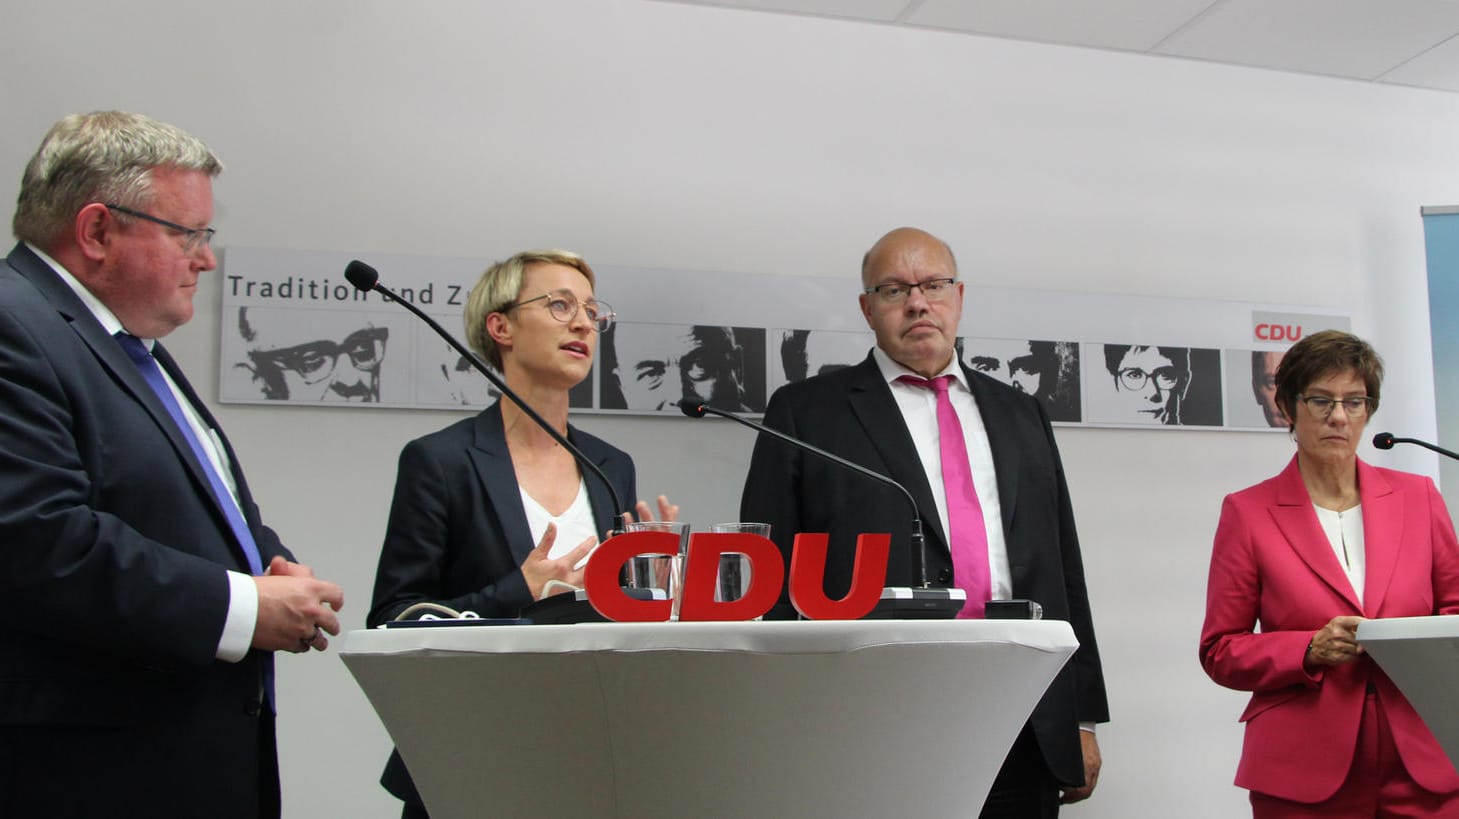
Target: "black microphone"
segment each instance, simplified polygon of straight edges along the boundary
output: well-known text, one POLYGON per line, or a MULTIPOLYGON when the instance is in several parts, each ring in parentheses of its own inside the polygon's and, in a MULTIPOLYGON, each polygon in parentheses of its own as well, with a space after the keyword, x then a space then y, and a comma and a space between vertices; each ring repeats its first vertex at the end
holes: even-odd
POLYGON ((1452 459, 1459 460, 1459 454, 1418 439, 1394 437, 1389 431, 1376 434, 1372 441, 1374 447, 1381 450, 1391 450, 1395 444, 1400 443, 1414 444, 1443 455, 1452 459))
POLYGON ((367 292, 373 290, 400 304, 426 323, 467 361, 558 443, 571 453, 578 463, 596 476, 606 488, 616 511, 613 516, 614 526, 611 535, 615 536, 624 533, 622 513, 627 511, 612 484, 601 469, 559 433, 497 375, 481 363, 477 357, 430 317, 409 301, 402 299, 390 290, 379 284, 379 273, 373 267, 359 260, 353 260, 346 266, 345 277, 356 289, 367 292))
POLYGON ((912 510, 911 558, 912 562, 913 588, 924 589, 930 588, 926 570, 925 540, 919 511, 914 498, 906 488, 891 478, 762 424, 755 423, 733 413, 717 409, 700 402, 684 399, 678 402, 678 406, 687 417, 702 418, 706 413, 724 417, 788 443, 825 459, 895 488, 904 495, 912 510))

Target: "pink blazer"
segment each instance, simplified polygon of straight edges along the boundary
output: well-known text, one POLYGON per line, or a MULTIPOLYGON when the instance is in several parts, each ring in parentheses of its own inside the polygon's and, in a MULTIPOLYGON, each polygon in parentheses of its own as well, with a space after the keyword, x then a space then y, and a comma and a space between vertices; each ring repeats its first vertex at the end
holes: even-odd
POLYGON ((1382 618, 1459 613, 1459 543, 1446 508, 1431 479, 1357 462, 1366 554, 1364 601, 1361 606, 1318 520, 1294 458, 1280 475, 1225 498, 1214 542, 1199 660, 1210 677, 1222 686, 1254 692, 1240 720, 1247 724, 1235 785, 1299 803, 1322 801, 1337 791, 1352 763, 1367 686, 1373 685, 1391 725, 1394 741, 1408 772, 1420 786, 1435 792, 1459 791, 1459 775, 1408 701, 1369 658, 1307 674, 1302 663, 1311 636, 1336 615, 1382 618))

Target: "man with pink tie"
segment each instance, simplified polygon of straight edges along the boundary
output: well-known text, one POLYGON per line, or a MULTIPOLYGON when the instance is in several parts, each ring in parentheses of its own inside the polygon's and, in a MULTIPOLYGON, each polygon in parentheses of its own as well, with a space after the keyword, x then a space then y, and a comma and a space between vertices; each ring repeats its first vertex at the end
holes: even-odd
MULTIPOLYGON (((1038 400, 961 365, 954 353, 965 293, 953 253, 945 242, 922 230, 901 227, 883 236, 863 257, 861 310, 878 344, 862 363, 781 387, 768 403, 765 424, 888 476, 906 486, 916 500, 928 543, 927 572, 934 584, 968 590, 968 604, 960 616, 981 617, 988 599, 1027 598, 1042 604, 1046 619, 1069 620, 1081 645, 1042 698, 1005 761, 981 814, 985 817, 1054 817, 1061 803, 1088 798, 1096 783, 1101 762, 1093 724, 1108 720, 1108 708, 1070 500, 1048 417, 1038 400)), ((897 491, 763 435, 757 442, 742 496, 741 520, 766 521, 788 564, 796 532, 829 532, 824 590, 837 599, 849 590, 857 535, 866 532, 893 535, 886 584, 910 585, 909 538, 912 514, 897 491)))

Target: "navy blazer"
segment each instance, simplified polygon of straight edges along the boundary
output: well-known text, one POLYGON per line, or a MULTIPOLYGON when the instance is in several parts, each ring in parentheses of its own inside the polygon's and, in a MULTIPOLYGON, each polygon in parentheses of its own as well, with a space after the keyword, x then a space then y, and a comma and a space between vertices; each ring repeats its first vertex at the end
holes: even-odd
MULTIPOLYGON (((499 402, 479 414, 406 444, 400 455, 397 480, 367 623, 372 628, 389 621, 415 602, 434 602, 458 610, 471 610, 484 617, 516 617, 522 607, 533 601, 519 568, 536 544, 531 534, 505 435, 499 402)), ((634 465, 630 457, 602 440, 569 426, 567 438, 607 475, 622 502, 632 505, 636 497, 634 465)), ((390 793, 414 805, 421 801, 398 752, 393 751, 379 781, 390 793)), ((605 535, 612 527, 615 513, 608 492, 595 475, 583 475, 597 530, 605 535)))
MULTIPOLYGON (((406 444, 400 456, 397 480, 367 623, 372 628, 390 620, 415 602, 434 602, 459 610, 472 610, 484 617, 516 617, 520 609, 532 601, 519 567, 536 544, 529 529, 503 427, 500 405, 495 403, 479 414, 406 444)), ((635 469, 630 456, 595 437, 569 426, 567 438, 608 475, 621 501, 630 505, 635 497, 635 469)), ((583 475, 599 537, 611 530, 614 511, 606 489, 594 475, 583 475)))
MULTIPOLYGON (((261 672, 272 656, 252 650, 239 664, 214 659, 230 600, 226 569, 249 573, 247 562, 191 448, 128 356, 60 277, 31 250, 18 245, 0 266, 0 489, 0 693, 0 755, 23 725, 38 742, 69 735, 66 762, 82 791, 153 794, 146 804, 160 815, 258 815, 255 794, 277 789, 272 739, 260 740, 261 672)), ((242 509, 266 565, 275 556, 292 557, 260 519, 234 451, 176 364, 159 343, 153 353, 222 444, 231 462, 242 509)))
MULTIPOLYGON (((1045 619, 1070 621, 1080 646, 1038 704, 1030 721, 1049 770, 1066 786, 1083 783, 1083 765, 1077 723, 1107 721, 1108 708, 1072 510, 1062 466, 1047 415, 1037 400, 965 367, 964 372, 986 428, 995 467, 1014 597, 1034 600, 1043 606, 1045 619)), ((850 587, 856 538, 860 533, 892 533, 886 584, 909 585, 912 581, 908 549, 912 516, 904 495, 891 488, 762 434, 757 441, 742 495, 741 519, 772 523, 772 534, 789 567, 794 534, 804 532, 830 533, 824 588, 829 596, 840 599, 850 587)), ((872 355, 859 364, 782 387, 770 398, 765 424, 899 481, 914 495, 926 538, 928 578, 937 586, 952 585, 952 561, 928 480, 896 402, 872 355)))

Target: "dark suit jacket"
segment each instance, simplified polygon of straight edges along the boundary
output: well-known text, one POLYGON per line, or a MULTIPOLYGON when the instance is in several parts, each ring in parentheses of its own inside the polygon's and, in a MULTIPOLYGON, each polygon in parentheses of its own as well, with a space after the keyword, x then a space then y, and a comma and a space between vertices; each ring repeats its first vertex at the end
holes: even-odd
MULTIPOLYGON (((1045 619, 1070 621, 1080 646, 1033 712, 1030 722, 1051 773, 1064 784, 1079 785, 1084 779, 1077 723, 1108 720, 1106 696, 1085 585, 1081 555, 1062 466, 1047 416, 1037 400, 963 367, 987 431, 994 461, 1014 596, 1041 603, 1045 619)), ((741 520, 768 522, 789 567, 794 534, 804 532, 830 533, 824 589, 833 597, 842 597, 850 587, 856 536, 862 533, 891 533, 893 547, 887 571, 888 585, 907 585, 912 581, 908 550, 912 515, 904 497, 897 491, 764 435, 756 443, 742 498, 741 520)), ((889 476, 906 486, 915 498, 928 544, 928 578, 936 585, 951 586, 953 565, 929 484, 895 400, 871 355, 861 364, 785 386, 773 395, 764 418, 767 425, 889 476)))
MULTIPOLYGON (((99 793, 113 800, 107 814, 128 809, 129 794, 146 800, 130 807, 160 815, 256 816, 260 790, 277 793, 272 740, 260 740, 260 669, 272 656, 251 651, 241 663, 218 662, 214 656, 230 599, 225 570, 250 571, 196 457, 131 360, 62 280, 39 257, 21 245, 0 266, 0 492, 0 708, 0 758, 0 785, 0 814, 11 815, 5 799, 24 799, 48 763, 67 773, 65 788, 43 807, 46 815, 85 814, 67 804, 99 793)), ((231 447, 172 359, 159 344, 154 354, 222 442, 233 465, 241 505, 266 565, 274 555, 290 556, 272 531, 263 526, 231 447)))
MULTIPOLYGON (((459 610, 472 610, 484 617, 513 617, 532 600, 519 567, 537 543, 531 535, 504 432, 499 402, 473 417, 408 443, 401 453, 396 486, 367 622, 372 628, 390 620, 413 603, 432 601, 459 610)), ((569 426, 567 438, 604 471, 625 504, 636 498, 634 465, 628 455, 597 438, 569 426)), ((606 489, 592 474, 584 477, 598 533, 609 532, 615 512, 606 489)), ((419 801, 398 755, 393 754, 380 781, 390 792, 407 801, 419 801)))

